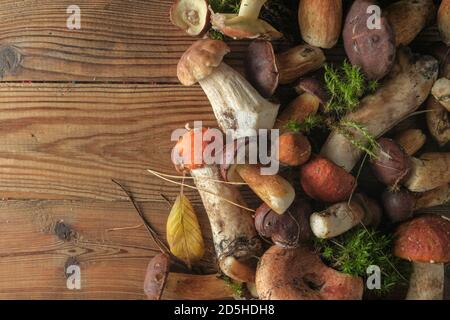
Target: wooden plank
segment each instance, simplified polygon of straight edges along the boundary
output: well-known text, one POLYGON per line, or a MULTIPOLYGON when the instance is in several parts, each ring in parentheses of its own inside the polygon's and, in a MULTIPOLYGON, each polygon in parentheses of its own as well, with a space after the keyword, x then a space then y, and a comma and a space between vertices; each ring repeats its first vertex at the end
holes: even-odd
MULTIPOLYGON (((81 30, 68 30, 66 22, 69 15, 66 11, 69 6, 74 4, 73 0, 26 0, 22 1, 2 0, 0 5, 0 78, 4 81, 133 81, 167 83, 178 83, 176 75, 176 65, 183 52, 197 39, 188 36, 169 22, 168 12, 173 0, 154 0, 150 1, 132 0, 78 0, 76 4, 81 8, 81 30)), ((249 41, 228 41, 233 51, 226 58, 226 62, 241 71, 243 64, 243 57, 249 41)), ((431 42, 440 40, 436 28, 428 28, 414 41, 422 48, 427 48, 431 42)), ((325 52, 329 61, 341 61, 346 55, 340 42, 337 47, 325 52)), ((279 47, 286 47, 284 43, 279 47)))
MULTIPOLYGON (((176 65, 183 52, 189 47, 194 39, 172 25, 169 20, 169 10, 172 0, 154 0, 150 1, 132 0, 80 0, 75 3, 71 0, 27 0, 23 1, 4 0, 0 2, 0 19, 3 23, 0 27, 0 74, 4 81, 21 81, 26 80, 49 81, 135 81, 169 83, 177 83, 176 74, 176 65), (69 16, 66 12, 68 7, 75 4, 81 9, 81 30, 68 30, 66 22, 69 16)), ((232 65, 240 63, 241 54, 231 54, 228 60, 232 65)), ((234 42, 233 51, 242 53, 245 49, 245 43, 234 42)))
MULTIPOLYGON (((62 201, 4 201, 0 203, 0 299, 144 299, 142 286, 147 264, 152 257, 159 252, 143 227, 115 231, 110 229, 139 226, 141 223, 129 202, 112 202, 62 201), (65 271, 67 266, 73 264, 79 265, 81 274, 81 290, 68 290, 65 271), (66 227, 61 229, 61 222, 66 227)), ((201 207, 196 206, 206 243, 206 254, 197 271, 213 274, 216 270, 208 220, 201 207)), ((165 226, 168 210, 167 204, 159 203, 144 203, 140 206, 163 240, 165 238, 165 226)))
MULTIPOLYGON (((150 168, 172 174, 176 174, 170 159, 171 150, 175 142, 171 141, 172 130, 185 127, 185 123, 203 119, 206 126, 215 126, 215 119, 208 101, 200 88, 196 87, 137 85, 38 84, 2 84, 0 89, 0 197, 15 199, 79 199, 124 200, 123 194, 111 181, 112 177, 125 183, 140 201, 162 201, 161 192, 170 197, 178 194, 178 187, 151 176, 146 170, 150 168)), ((198 200, 195 192, 190 192, 194 201, 198 200)))

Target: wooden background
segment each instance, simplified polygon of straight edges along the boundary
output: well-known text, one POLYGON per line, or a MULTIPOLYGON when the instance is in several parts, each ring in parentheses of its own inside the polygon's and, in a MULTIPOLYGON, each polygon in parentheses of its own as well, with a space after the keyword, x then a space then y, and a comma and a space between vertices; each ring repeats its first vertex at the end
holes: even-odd
MULTIPOLYGON (((195 120, 203 120, 207 125, 214 126, 215 121, 208 102, 200 87, 181 87, 176 78, 176 65, 181 55, 194 40, 171 25, 167 16, 172 0, 0 0, 0 197, 0 299, 106 299, 144 299, 142 286, 147 263, 158 251, 143 227, 118 231, 113 229, 140 226, 140 220, 122 191, 111 182, 112 177, 121 182, 134 194, 150 222, 165 240, 165 223, 169 209, 161 194, 173 200, 179 188, 155 178, 146 172, 147 167, 174 174, 170 160, 171 132, 195 120), (81 269, 81 290, 68 290, 66 286, 65 265, 78 263, 81 269), (74 4, 81 8, 81 30, 70 30, 66 27, 67 7, 74 4)), ((189 192, 189 197, 195 202, 207 243, 207 253, 201 265, 203 271, 215 270, 208 222, 195 192, 189 192)), ((232 52, 225 61, 239 69, 247 42, 232 42, 232 52)), ((435 30, 423 32, 424 43, 437 40, 435 30)), ((341 59, 343 50, 339 48, 326 53, 331 60, 341 59)))

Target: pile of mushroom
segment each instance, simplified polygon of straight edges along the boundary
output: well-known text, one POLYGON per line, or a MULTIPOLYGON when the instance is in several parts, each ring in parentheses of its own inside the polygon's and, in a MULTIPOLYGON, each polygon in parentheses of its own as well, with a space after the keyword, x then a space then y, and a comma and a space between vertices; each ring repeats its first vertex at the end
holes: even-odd
MULTIPOLYGON (((178 81, 187 86, 199 84, 208 98, 220 129, 234 139, 221 153, 222 164, 212 164, 202 161, 194 165, 189 162, 192 136, 197 133, 204 135, 207 128, 188 130, 173 148, 178 160, 173 163, 177 170, 190 174, 198 190, 210 222, 218 265, 221 273, 238 283, 246 283, 253 298, 307 300, 313 299, 360 300, 368 293, 362 276, 346 274, 335 265, 328 264, 314 248, 314 241, 332 241, 356 228, 369 228, 393 236, 392 254, 411 263, 413 269, 406 299, 442 299, 449 296, 444 294, 444 264, 450 262, 450 213, 431 209, 450 202, 450 126, 448 115, 450 108, 450 0, 443 0, 438 9, 432 0, 400 0, 381 8, 376 0, 356 0, 345 10, 342 0, 298 0, 298 33, 304 41, 289 45, 290 49, 278 50, 282 35, 271 22, 262 19, 267 0, 242 0, 238 12, 214 12, 207 0, 176 0, 171 9, 171 22, 192 36, 204 36, 192 44, 181 57, 177 69, 178 81), (338 47, 341 34, 345 53, 352 66, 356 66, 365 82, 380 81, 377 90, 362 92, 356 107, 345 113, 338 121, 357 124, 365 130, 350 127, 345 133, 338 125, 329 125, 327 109, 333 94, 324 78, 328 49, 338 47), (273 175, 261 174, 262 164, 236 162, 238 155, 248 158, 246 148, 260 129, 280 130, 276 154, 271 154, 271 161, 280 165, 281 171, 273 175), (443 40, 420 55, 407 48, 422 30, 436 24, 443 40), (253 39, 242 44, 248 47, 242 70, 230 67, 226 62, 232 40, 253 39), (324 140, 314 130, 292 129, 291 124, 303 124, 315 117, 325 119, 326 128, 320 128, 328 137, 324 140), (261 200, 257 208, 247 208, 238 184, 244 184, 261 200), (376 192, 366 190, 359 174, 368 175, 376 192), (225 40, 212 40, 212 30, 221 33, 225 40), (424 118, 428 128, 407 119, 424 118), (283 92, 295 92, 298 96, 289 101, 283 92), (376 140, 376 148, 369 154, 368 145, 376 140)), ((194 275, 186 273, 171 273, 169 257, 161 254, 149 263, 145 283, 145 292, 149 298, 219 299, 233 297, 229 287, 214 275, 194 275)), ((202 140, 201 153, 213 142, 202 140)))

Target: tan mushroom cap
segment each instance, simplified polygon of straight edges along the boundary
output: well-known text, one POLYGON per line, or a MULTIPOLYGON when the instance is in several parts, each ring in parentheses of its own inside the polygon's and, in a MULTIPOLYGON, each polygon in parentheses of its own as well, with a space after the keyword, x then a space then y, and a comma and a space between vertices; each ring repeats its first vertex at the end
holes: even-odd
POLYGON ((234 39, 252 39, 261 38, 269 40, 274 40, 283 37, 283 34, 278 31, 268 23, 261 19, 253 19, 235 14, 227 14, 215 13, 211 15, 211 21, 214 29, 218 30, 225 35, 234 39))
POLYGON ((278 246, 272 246, 262 257, 259 264, 256 275, 256 285, 259 297, 263 300, 358 300, 362 299, 363 291, 363 282, 362 278, 344 274, 326 266, 321 260, 319 256, 306 247, 301 247, 294 249, 284 249, 278 246))
POLYGON ((184 85, 192 85, 205 78, 211 74, 214 70, 214 69, 220 65, 225 55, 230 52, 230 49, 226 43, 219 40, 203 39, 197 41, 184 53, 179 62, 177 68, 177 75, 180 82, 184 85))

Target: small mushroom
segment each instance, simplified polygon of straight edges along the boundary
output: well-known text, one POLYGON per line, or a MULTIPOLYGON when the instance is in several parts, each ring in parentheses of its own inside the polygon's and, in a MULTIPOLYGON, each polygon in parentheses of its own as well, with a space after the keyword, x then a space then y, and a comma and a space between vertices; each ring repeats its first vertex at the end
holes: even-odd
POLYGON ((298 15, 299 25, 301 34, 304 41, 313 46, 329 49, 335 46, 339 38, 342 25, 343 8, 342 4, 342 0, 300 0, 299 4, 298 15))
POLYGON ((445 78, 441 78, 436 81, 432 89, 432 94, 437 101, 450 112, 450 79, 445 78))
POLYGON ((268 98, 272 96, 279 84, 288 84, 306 74, 320 68, 325 63, 325 57, 322 51, 318 48, 307 45, 299 45, 284 52, 276 55, 272 45, 269 41, 259 39, 254 41, 249 45, 245 61, 246 73, 247 77, 252 85, 260 92, 262 96, 268 98))
POLYGON ((412 217, 413 215, 416 200, 413 194, 407 190, 403 189, 400 189, 395 191, 387 190, 382 194, 382 201, 385 213, 391 222, 395 223, 406 220, 412 217))
POLYGON ((409 155, 405 151, 402 146, 398 144, 393 140, 386 138, 380 138, 378 142, 380 149, 377 154, 377 158, 371 162, 372 169, 374 172, 378 180, 386 185, 395 189, 396 188, 407 179, 411 169, 411 161, 409 155))
POLYGON ((354 177, 343 169, 327 159, 320 156, 316 156, 300 168, 300 179, 301 185, 306 194, 313 198, 313 199, 329 203, 336 203, 342 201, 347 200, 356 186, 356 181, 354 177))
POLYGON ((326 239, 335 237, 344 233, 362 222, 366 213, 359 203, 355 201, 348 202, 343 202, 335 204, 323 211, 313 213, 310 218, 310 223, 311 229, 317 238, 326 239))
POLYGON ((242 0, 241 2, 240 9, 238 14, 233 14, 213 13, 211 17, 212 27, 225 35, 234 39, 248 39, 263 38, 271 40, 281 38, 283 35, 268 23, 265 21, 259 18, 260 12, 263 6, 268 0, 242 0))
POLYGON ((185 85, 192 85, 198 82, 205 92, 211 104, 220 128, 225 132, 232 129, 233 134, 233 138, 237 138, 251 135, 255 135, 255 130, 262 129, 272 129, 276 119, 279 106, 268 101, 261 96, 250 84, 247 80, 229 66, 222 62, 223 56, 229 52, 229 48, 223 41, 206 39, 202 39, 194 43, 183 55, 178 64, 177 72, 180 82, 185 85))
POLYGON ((225 181, 232 182, 246 182, 251 189, 272 209, 279 214, 283 214, 291 205, 295 198, 295 190, 289 182, 279 175, 263 175, 261 172, 261 166, 254 164, 238 164, 244 161, 238 161, 234 158, 240 155, 240 149, 243 145, 239 145, 239 141, 233 143, 233 146, 225 146, 224 159, 221 169, 222 176, 225 181))
POLYGON ((385 10, 387 14, 387 18, 395 34, 396 46, 406 46, 410 44, 427 24, 431 20, 435 17, 436 9, 432 0, 416 0, 412 1, 408 0, 402 0, 390 4, 385 10))
POLYGON ((394 254, 399 257, 407 260, 412 261, 413 271, 410 280, 410 284, 407 296, 407 300, 442 300, 444 293, 444 264, 450 262, 450 222, 449 217, 432 214, 427 214, 401 224, 395 233, 394 254))
POLYGON ((351 201, 343 202, 333 205, 321 212, 316 212, 311 215, 310 220, 311 229, 316 237, 323 239, 327 239, 335 237, 344 233, 361 223, 362 223, 366 226, 371 226, 375 228, 380 224, 382 213, 381 209, 377 202, 370 198, 362 194, 355 194, 351 201))
POLYGON ((307 138, 303 134, 299 133, 288 132, 281 135, 278 140, 278 147, 279 151, 277 160, 283 165, 290 166, 299 166, 307 162, 311 155, 311 145, 307 138))
POLYGON ((359 65, 369 80, 377 80, 382 78, 387 75, 394 65, 396 53, 395 35, 385 15, 380 17, 380 25, 376 28, 369 28, 368 23, 373 13, 369 10, 369 6, 377 5, 375 0, 357 0, 353 2, 344 24, 343 37, 345 50, 349 59, 353 65, 359 65))
POLYGON ((257 210, 255 216, 255 226, 258 232, 262 237, 271 238, 274 243, 285 248, 293 248, 310 239, 312 235, 309 223, 309 218, 312 212, 311 207, 308 202, 302 199, 297 199, 284 215, 280 215, 272 210, 264 203, 257 210))
POLYGON ((227 283, 216 275, 196 275, 170 272, 170 260, 168 256, 164 254, 159 254, 150 261, 147 268, 144 283, 144 292, 149 300, 216 300, 234 298, 233 291, 227 283))
POLYGON ((293 249, 287 249, 277 246, 273 246, 265 252, 260 261, 257 269, 256 278, 256 287, 258 295, 261 300, 361 300, 363 293, 363 280, 359 277, 344 274, 326 266, 317 254, 303 246, 293 249))
POLYGON ((170 19, 173 24, 183 30, 188 34, 192 36, 197 36, 202 34, 206 32, 208 28, 210 19, 210 13, 208 7, 208 2, 205 0, 176 0, 172 6, 170 10, 170 19))
POLYGON ((443 0, 439 8, 437 21, 438 19, 438 27, 441 34, 442 40, 447 44, 445 45, 450 46, 450 0, 443 0))
POLYGON ((320 101, 315 95, 308 93, 303 93, 286 106, 280 114, 276 120, 274 128, 279 129, 281 134, 287 131, 287 125, 292 122, 300 124, 304 122, 308 117, 314 115, 318 112, 320 105, 320 101))
POLYGON ((427 137, 422 130, 418 129, 408 129, 403 131, 402 131, 396 135, 395 139, 394 139, 396 143, 403 147, 404 151, 409 155, 413 155, 421 149, 425 145, 427 137))
POLYGON ((405 180, 404 184, 411 192, 425 192, 450 183, 450 153, 425 153, 419 158, 411 158, 411 172, 407 180, 405 180))

